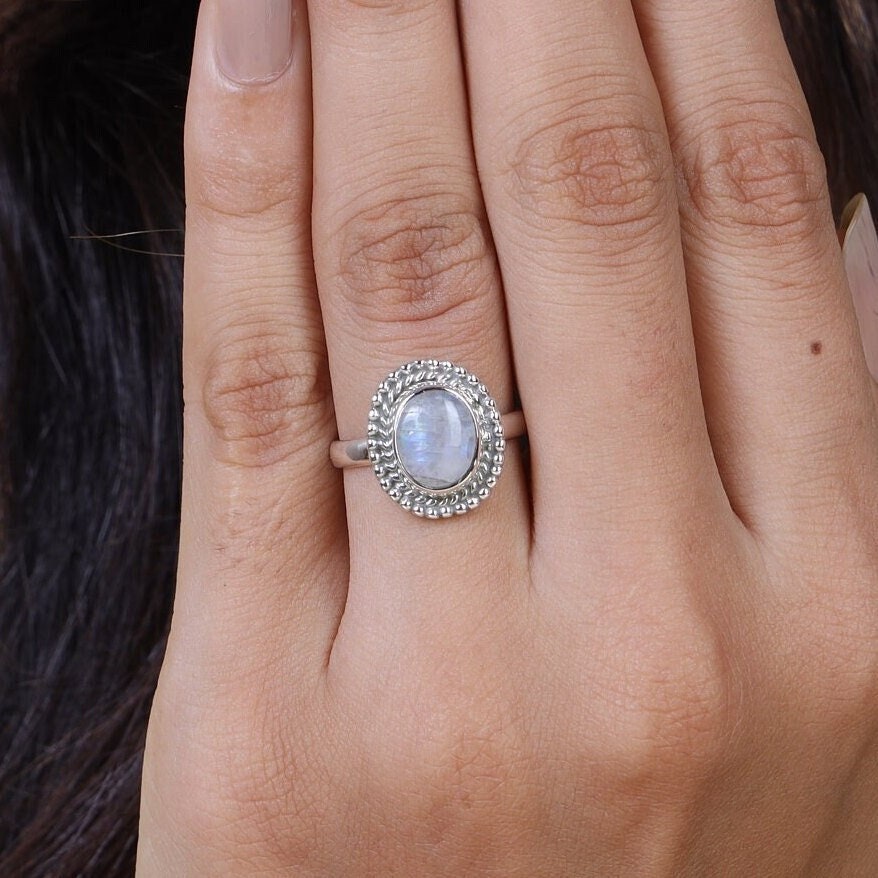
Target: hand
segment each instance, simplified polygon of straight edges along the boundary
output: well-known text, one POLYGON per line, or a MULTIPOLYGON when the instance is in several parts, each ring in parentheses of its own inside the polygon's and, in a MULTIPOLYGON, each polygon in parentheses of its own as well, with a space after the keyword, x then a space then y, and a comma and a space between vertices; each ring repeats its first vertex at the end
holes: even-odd
POLYGON ((461 0, 457 17, 451 0, 314 0, 287 28, 286 0, 205 0, 199 27, 186 134, 188 215, 185 303, 185 480, 178 592, 171 636, 151 719, 144 771, 139 871, 142 876, 294 875, 299 876, 866 876, 878 871, 878 421, 811 121, 770 0, 461 0), (332 439, 363 436, 371 396, 388 371, 419 357, 453 360, 476 373, 508 412, 517 387, 529 429, 529 466, 514 441, 496 492, 475 512, 439 523, 416 518, 389 501, 369 469, 334 470, 327 454, 332 439))

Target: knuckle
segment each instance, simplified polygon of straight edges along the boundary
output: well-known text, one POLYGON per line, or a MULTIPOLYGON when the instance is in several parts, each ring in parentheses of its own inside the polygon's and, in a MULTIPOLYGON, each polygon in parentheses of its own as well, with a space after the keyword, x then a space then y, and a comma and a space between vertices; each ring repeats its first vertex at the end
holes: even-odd
POLYGON ((251 859, 306 866, 319 845, 319 826, 326 809, 314 783, 312 760, 302 758, 300 750, 293 750, 288 730, 271 727, 272 735, 264 727, 273 722, 265 705, 256 705, 236 720, 213 716, 200 719, 203 726, 198 744, 190 743, 192 735, 182 744, 187 760, 181 788, 186 794, 176 797, 175 816, 178 829, 190 842, 222 859, 232 853, 244 863, 251 859))
POLYGON ((496 814, 504 792, 510 785, 510 775, 514 774, 511 767, 514 763, 513 755, 500 748, 490 736, 468 735, 461 733, 432 764, 432 770, 424 772, 421 786, 426 794, 433 812, 441 811, 468 810, 478 805, 484 814, 496 814))
POLYGON ((625 780, 636 778, 645 788, 665 789, 668 781, 698 783, 715 765, 721 750, 727 702, 725 688, 716 676, 690 671, 674 671, 674 679, 652 677, 648 692, 637 693, 629 704, 633 726, 624 746, 621 763, 625 780))
POLYGON ((628 652, 630 665, 637 668, 636 675, 613 668, 594 694, 605 706, 590 733, 589 762, 607 766, 607 784, 635 790, 640 795, 665 795, 671 783, 678 784, 681 794, 698 786, 722 760, 729 731, 735 724, 732 680, 720 645, 692 619, 691 612, 666 613, 667 632, 640 633, 628 652))
POLYGON ((263 853, 274 854, 279 861, 302 868, 307 867, 320 846, 320 827, 327 816, 327 806, 315 783, 315 770, 319 770, 318 757, 301 753, 300 741, 293 742, 288 730, 282 726, 289 718, 279 716, 264 704, 254 708, 253 715, 265 728, 244 729, 245 744, 242 748, 234 737, 223 754, 225 765, 224 794, 230 813, 229 821, 235 829, 237 846, 251 844, 263 853))
POLYGON ((370 775, 380 779, 385 792, 416 804, 417 824, 432 832, 441 832, 449 843, 478 826, 496 825, 499 815, 506 813, 536 765, 529 728, 531 722, 529 701, 515 688, 495 677, 494 684, 479 683, 477 695, 472 688, 473 680, 458 667, 452 674, 435 667, 418 671, 419 689, 400 709, 394 709, 392 724, 387 721, 386 703, 376 707, 382 718, 374 720, 381 731, 381 746, 373 748, 370 775))
POLYGON ((847 642, 837 659, 838 667, 831 669, 824 690, 827 714, 841 719, 841 729, 863 729, 865 725, 874 729, 878 721, 878 654, 874 649, 874 633, 869 641, 847 642))
POLYGON ((356 318, 372 324, 385 324, 389 327, 408 322, 427 322, 439 317, 464 322, 473 319, 493 280, 493 267, 484 219, 475 213, 468 203, 454 198, 435 196, 394 200, 358 213, 344 225, 339 238, 341 242, 340 272, 345 300, 356 318))
POLYGON ((351 9, 358 10, 376 11, 393 15, 405 14, 420 11, 432 5, 431 0, 336 0, 336 6, 339 12, 350 11, 351 9))
POLYGON ((492 728, 480 728, 469 719, 458 718, 456 730, 449 730, 443 741, 402 748, 407 755, 407 766, 399 773, 405 797, 418 803, 415 814, 418 833, 427 833, 433 842, 441 841, 453 847, 469 848, 476 838, 491 837, 515 810, 522 786, 527 783, 532 756, 526 754, 524 746, 511 740, 511 735, 492 728))
POLYGON ((271 465, 293 454, 309 442, 315 432, 330 416, 328 377, 321 355, 315 351, 298 349, 275 326, 244 330, 214 348, 207 360, 201 391, 203 412, 219 447, 218 455, 227 463, 246 468, 259 468, 271 465))
POLYGON ((809 712, 815 722, 825 721, 835 731, 863 728, 864 723, 874 724, 878 719, 878 640, 875 633, 878 628, 878 607, 871 596, 845 600, 843 596, 850 591, 850 585, 838 577, 834 593, 816 595, 803 611, 806 617, 798 633, 797 652, 802 660, 789 670, 788 689, 798 692, 800 701, 808 705, 809 712))
POLYGON ((715 127, 683 153, 680 164, 681 176, 685 190, 683 199, 697 215, 712 223, 761 232, 770 237, 779 235, 808 237, 823 224, 827 185, 825 160, 816 141, 793 125, 775 121, 734 119, 715 127))
POLYGON ((621 124, 600 123, 592 118, 573 117, 553 122, 526 135, 509 164, 509 180, 513 195, 527 214, 534 216, 537 221, 558 220, 584 225, 615 234, 636 235, 652 228, 664 214, 664 202, 670 191, 669 173, 670 161, 665 134, 640 121, 621 124))
POLYGON ((878 534, 871 502, 864 504, 860 487, 850 492, 857 497, 837 497, 833 506, 816 510, 827 538, 813 545, 810 531, 803 532, 803 541, 782 562, 776 573, 786 585, 781 611, 788 620, 772 666, 777 676, 775 684, 791 694, 793 705, 810 716, 814 724, 826 724, 831 734, 863 728, 864 723, 878 723, 878 570, 878 534))
POLYGON ((229 142, 230 135, 217 133, 209 144, 202 144, 205 135, 187 137, 187 177, 186 194, 188 206, 208 215, 216 215, 223 219, 282 218, 287 224, 290 213, 300 214, 305 203, 301 171, 285 146, 281 149, 263 144, 249 144, 243 136, 236 142, 229 142))

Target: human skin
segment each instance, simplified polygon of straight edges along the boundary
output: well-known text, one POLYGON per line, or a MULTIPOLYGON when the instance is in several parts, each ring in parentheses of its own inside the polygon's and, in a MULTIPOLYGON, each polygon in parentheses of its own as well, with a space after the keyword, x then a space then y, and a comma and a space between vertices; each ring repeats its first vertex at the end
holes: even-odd
POLYGON ((150 876, 868 876, 878 872, 878 416, 827 193, 825 166, 771 0, 461 0, 342 0, 296 1, 291 61, 283 0, 205 0, 199 24, 186 128, 185 451, 180 567, 172 630, 150 721, 144 765, 138 875, 150 876), (513 441, 496 492, 475 512, 438 523, 413 517, 388 500, 369 469, 335 471, 327 456, 332 439, 364 436, 370 397, 387 372, 417 357, 450 359, 477 373, 507 412, 517 386, 529 430, 530 468, 513 441))

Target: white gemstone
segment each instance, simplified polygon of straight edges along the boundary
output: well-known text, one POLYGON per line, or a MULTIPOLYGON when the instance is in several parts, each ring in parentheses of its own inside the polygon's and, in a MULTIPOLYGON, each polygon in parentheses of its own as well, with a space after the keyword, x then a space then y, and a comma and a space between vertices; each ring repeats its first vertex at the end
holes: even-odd
POLYGON ((400 462, 411 478, 422 487, 434 490, 448 489, 460 483, 471 470, 475 460, 477 447, 477 435, 475 421, 469 408, 457 395, 439 387, 418 392, 406 402, 397 423, 395 440, 400 462))

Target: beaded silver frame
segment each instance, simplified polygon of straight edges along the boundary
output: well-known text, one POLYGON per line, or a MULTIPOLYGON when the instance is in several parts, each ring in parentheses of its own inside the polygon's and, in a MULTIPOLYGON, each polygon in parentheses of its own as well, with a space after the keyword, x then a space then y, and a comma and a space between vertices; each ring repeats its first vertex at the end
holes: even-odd
POLYGON ((490 495, 502 470, 505 456, 505 440, 501 417, 495 402, 479 379, 464 368, 447 361, 417 360, 403 366, 388 375, 373 397, 367 428, 367 453, 381 487, 400 506, 416 515, 432 519, 447 518, 465 513, 475 508, 490 495), (462 481, 446 489, 438 490, 427 489, 412 480, 400 461, 395 440, 397 419, 407 401, 418 392, 433 388, 447 389, 461 399, 473 415, 478 441, 474 464, 462 481))

